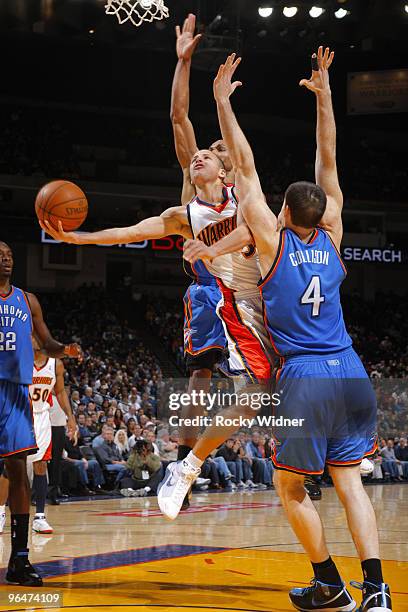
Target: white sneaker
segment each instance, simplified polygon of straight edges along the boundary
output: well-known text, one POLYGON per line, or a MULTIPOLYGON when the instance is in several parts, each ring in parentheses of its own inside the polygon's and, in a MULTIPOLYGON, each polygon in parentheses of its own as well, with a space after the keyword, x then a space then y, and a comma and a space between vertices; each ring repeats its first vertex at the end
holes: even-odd
POLYGON ((266 485, 262 483, 259 483, 255 486, 260 490, 265 490, 267 489, 267 485, 266 485))
POLYGON ((245 483, 248 488, 256 488, 256 487, 255 483, 252 480, 248 479, 245 483))
POLYGON ((48 523, 45 517, 45 514, 36 514, 34 518, 32 526, 32 530, 37 533, 48 534, 49 534, 53 533, 53 529, 48 523))
POLYGON ((239 483, 238 481, 238 485, 237 483, 238 488, 244 488, 242 489, 248 488, 248 485, 242 481, 240 481, 239 483))
POLYGON ((195 468, 186 460, 171 463, 167 466, 164 478, 160 484, 158 490, 158 504, 161 511, 168 519, 173 520, 177 517, 181 509, 184 499, 190 488, 198 476, 201 470, 200 468, 195 468))
POLYGON ((236 491, 237 489, 237 485, 235 483, 231 482, 230 481, 231 489, 232 491, 236 491))
POLYGON ((3 533, 6 520, 6 515, 5 513, 1 513, 0 516, 0 534, 2 534, 3 533))
POLYGON ((198 477, 195 481, 195 484, 200 487, 205 485, 209 485, 211 483, 211 479, 198 477))
POLYGON ((366 476, 371 474, 374 470, 374 463, 368 459, 364 457, 360 465, 360 473, 362 476, 366 476))
POLYGON ((125 497, 143 497, 147 496, 147 492, 146 488, 143 488, 135 490, 131 488, 125 488, 120 490, 121 495, 125 497))

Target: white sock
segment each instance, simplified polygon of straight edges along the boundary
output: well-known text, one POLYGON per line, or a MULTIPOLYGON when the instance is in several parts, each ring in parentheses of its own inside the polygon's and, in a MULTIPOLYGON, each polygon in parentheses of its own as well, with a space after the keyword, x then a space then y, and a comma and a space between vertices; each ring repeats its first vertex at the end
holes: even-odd
POLYGON ((4 505, 0 505, 0 514, 4 514, 5 512, 5 510, 6 506, 4 505))
POLYGON ((194 455, 192 451, 190 451, 186 458, 186 462, 187 460, 191 466, 197 469, 202 467, 203 463, 204 463, 203 460, 200 459, 194 455))

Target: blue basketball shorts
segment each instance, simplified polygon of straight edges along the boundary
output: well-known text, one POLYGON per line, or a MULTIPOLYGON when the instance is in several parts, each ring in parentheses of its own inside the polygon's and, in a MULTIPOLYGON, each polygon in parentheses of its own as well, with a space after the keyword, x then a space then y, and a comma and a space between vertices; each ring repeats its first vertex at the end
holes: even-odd
POLYGON ((358 465, 364 457, 373 454, 377 447, 376 423, 377 409, 375 392, 359 358, 353 349, 351 348, 330 355, 298 356, 287 358, 277 376, 277 392, 281 401, 274 409, 275 422, 274 435, 276 444, 272 459, 276 468, 295 472, 301 474, 321 474, 326 466, 347 466, 358 465))
POLYGON ((24 385, 2 380, 0 380, 0 457, 5 457, 26 451, 30 454, 37 451, 36 439, 35 437, 32 412, 28 385, 24 385))
POLYGON ((187 290, 184 299, 184 348, 186 359, 186 365, 191 369, 212 368, 222 360, 227 344, 222 323, 217 314, 216 309, 222 296, 217 284, 205 285, 192 283, 187 290))

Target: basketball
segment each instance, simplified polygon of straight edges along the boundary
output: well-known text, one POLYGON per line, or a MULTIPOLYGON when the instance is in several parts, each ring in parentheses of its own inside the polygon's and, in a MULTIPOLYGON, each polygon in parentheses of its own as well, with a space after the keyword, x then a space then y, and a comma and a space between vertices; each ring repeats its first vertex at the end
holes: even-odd
POLYGON ((55 230, 58 230, 58 221, 61 221, 64 231, 72 231, 78 229, 87 217, 88 209, 88 203, 85 195, 81 189, 75 184, 71 182, 62 180, 57 180, 46 184, 41 188, 36 197, 35 206, 36 215, 40 221, 48 221, 55 230))

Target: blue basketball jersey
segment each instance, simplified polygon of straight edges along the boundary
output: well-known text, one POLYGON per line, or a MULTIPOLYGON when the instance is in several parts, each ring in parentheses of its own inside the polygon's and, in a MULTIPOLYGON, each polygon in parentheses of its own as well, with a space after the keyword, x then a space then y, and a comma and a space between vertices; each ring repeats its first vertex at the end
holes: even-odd
POLYGON ((265 322, 276 352, 281 356, 308 354, 328 354, 348 348, 352 345, 352 341, 346 330, 340 300, 340 287, 346 275, 346 270, 339 254, 327 233, 322 228, 316 228, 307 244, 302 241, 295 232, 286 228, 281 231, 278 252, 272 268, 260 285, 263 302, 265 322))
POLYGON ((6 296, 0 296, 0 380, 26 385, 32 384, 34 357, 32 343, 32 320, 30 308, 25 293, 20 289, 12 286, 10 293, 6 296))

